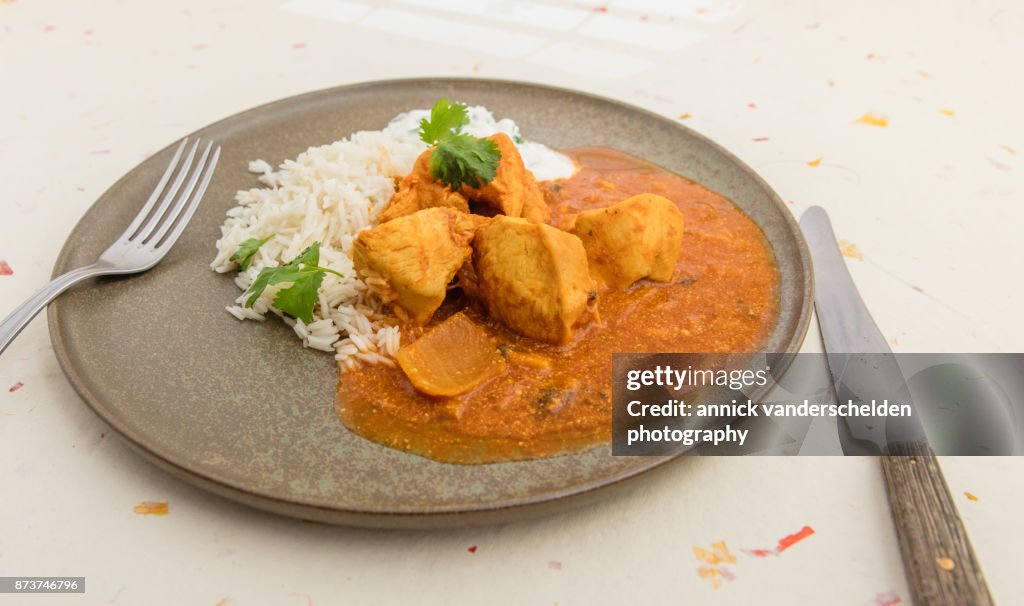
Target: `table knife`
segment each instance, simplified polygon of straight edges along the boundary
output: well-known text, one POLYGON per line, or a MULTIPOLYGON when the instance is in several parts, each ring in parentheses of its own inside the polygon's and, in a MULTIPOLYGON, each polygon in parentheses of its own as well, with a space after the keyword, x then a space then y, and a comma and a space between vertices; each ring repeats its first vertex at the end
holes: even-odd
MULTIPOLYGON (((839 420, 841 441, 846 454, 879 454, 899 544, 914 604, 921 606, 992 605, 993 601, 986 582, 935 455, 928 443, 925 431, 916 419, 895 417, 877 420, 859 417, 839 420)), ((860 296, 838 247, 829 218, 823 208, 811 207, 801 216, 800 223, 812 255, 815 281, 815 307, 837 399, 866 401, 876 397, 911 399, 895 357, 860 296)))

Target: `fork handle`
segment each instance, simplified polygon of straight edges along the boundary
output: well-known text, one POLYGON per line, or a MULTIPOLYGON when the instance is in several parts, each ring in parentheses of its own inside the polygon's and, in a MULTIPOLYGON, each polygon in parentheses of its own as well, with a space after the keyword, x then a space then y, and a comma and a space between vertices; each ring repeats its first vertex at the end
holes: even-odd
POLYGON ((106 269, 97 263, 88 266, 73 270, 58 277, 36 292, 24 302, 12 311, 0 324, 0 354, 4 353, 7 347, 32 319, 51 301, 74 284, 91 277, 108 273, 106 269))

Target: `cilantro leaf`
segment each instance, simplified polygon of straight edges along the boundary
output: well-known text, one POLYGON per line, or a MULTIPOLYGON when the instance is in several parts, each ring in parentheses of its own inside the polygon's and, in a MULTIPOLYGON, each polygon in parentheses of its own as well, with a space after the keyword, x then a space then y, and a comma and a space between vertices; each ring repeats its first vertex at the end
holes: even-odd
POLYGON ((474 187, 478 187, 491 181, 495 177, 501 155, 496 142, 486 139, 479 139, 467 134, 458 134, 449 137, 436 146, 430 158, 430 167, 432 176, 456 191, 464 184, 474 187))
POLYGON ((303 271, 300 277, 294 280, 292 285, 279 291, 272 302, 274 307, 308 324, 313 321, 312 313, 318 298, 317 292, 325 277, 325 273, 321 271, 303 271))
POLYGON ((247 290, 248 296, 244 303, 244 307, 252 307, 268 286, 290 282, 291 286, 281 289, 275 296, 272 305, 279 310, 307 322, 312 322, 312 313, 318 299, 318 290, 328 272, 344 279, 344 276, 336 271, 318 266, 320 243, 315 242, 289 262, 278 267, 264 267, 247 290))
POLYGON ((443 97, 432 107, 430 119, 422 119, 420 123, 420 138, 429 145, 435 145, 430 158, 430 171, 433 178, 454 190, 458 190, 463 184, 478 187, 491 181, 495 176, 501 154, 496 143, 490 140, 477 138, 461 131, 469 122, 466 105, 458 103, 454 103, 443 97))
POLYGON ((465 105, 451 102, 447 97, 438 100, 432 108, 429 120, 425 118, 420 121, 420 139, 429 145, 441 142, 452 134, 459 133, 463 126, 467 125, 469 121, 465 105))
POLYGON ((319 262, 319 254, 320 242, 315 242, 288 263, 287 265, 297 265, 302 264, 310 266, 317 266, 319 262))
POLYGON ((278 267, 266 267, 261 270, 257 277, 250 286, 248 292, 251 294, 245 303, 245 307, 251 307, 262 294, 268 286, 286 282, 291 282, 303 278, 304 270, 289 264, 278 267))
POLYGON ((247 291, 250 295, 244 303, 244 307, 251 308, 265 290, 269 284, 270 279, 278 268, 264 267, 260 272, 257 277, 250 285, 247 291))
POLYGON ((229 261, 238 263, 240 271, 244 271, 248 269, 252 262, 253 258, 261 246, 271 239, 276 234, 272 234, 262 239, 252 238, 248 239, 241 243, 238 249, 229 259, 229 261))

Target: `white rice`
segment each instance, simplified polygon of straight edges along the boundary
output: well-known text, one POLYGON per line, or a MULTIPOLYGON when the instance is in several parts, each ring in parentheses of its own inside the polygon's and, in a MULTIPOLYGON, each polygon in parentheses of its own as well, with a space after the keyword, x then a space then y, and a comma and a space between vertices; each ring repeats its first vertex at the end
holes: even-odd
MULTIPOLYGON (((377 214, 386 206, 395 190, 394 180, 410 172, 416 158, 428 147, 418 139, 419 120, 430 115, 428 110, 415 110, 398 115, 382 131, 362 131, 328 145, 310 148, 293 160, 286 160, 276 171, 264 160, 251 161, 248 167, 265 186, 237 192, 237 205, 228 211, 211 268, 221 274, 237 270, 237 265, 229 260, 244 240, 274 236, 258 250, 249 268, 236 276, 235 283, 243 292, 226 310, 237 319, 263 321, 270 312, 283 318, 306 347, 333 353, 342 369, 351 369, 360 363, 392 365, 401 343, 400 331, 388 306, 356 275, 350 254, 352 243, 359 231, 373 226, 377 214), (246 290, 263 267, 277 267, 291 260, 314 242, 320 242, 320 265, 344 275, 344 279, 328 273, 319 291, 319 301, 310 324, 287 316, 270 306, 277 292, 288 284, 269 287, 250 309, 243 306, 246 290)), ((540 180, 570 177, 576 169, 570 159, 538 143, 521 140, 517 124, 508 119, 496 120, 487 109, 477 106, 468 108, 470 123, 466 130, 478 138, 503 131, 515 140, 527 167, 540 180)))

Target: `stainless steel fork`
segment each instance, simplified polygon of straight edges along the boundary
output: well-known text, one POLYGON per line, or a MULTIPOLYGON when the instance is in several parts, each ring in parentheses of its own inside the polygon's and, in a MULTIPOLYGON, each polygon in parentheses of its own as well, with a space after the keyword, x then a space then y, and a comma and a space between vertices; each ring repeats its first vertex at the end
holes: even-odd
POLYGON ((206 190, 220 156, 220 147, 213 148, 213 142, 207 143, 198 160, 193 163, 201 141, 196 140, 190 148, 184 160, 180 162, 187 143, 187 138, 179 145, 168 167, 145 204, 125 231, 93 264, 63 274, 38 291, 0 322, 0 355, 31 320, 41 310, 58 295, 77 282, 96 276, 139 273, 152 268, 165 256, 187 226, 206 190))

